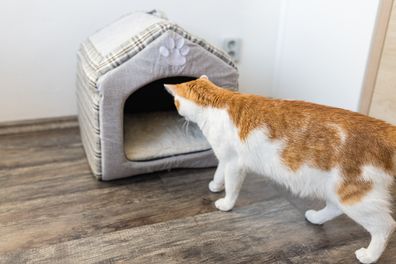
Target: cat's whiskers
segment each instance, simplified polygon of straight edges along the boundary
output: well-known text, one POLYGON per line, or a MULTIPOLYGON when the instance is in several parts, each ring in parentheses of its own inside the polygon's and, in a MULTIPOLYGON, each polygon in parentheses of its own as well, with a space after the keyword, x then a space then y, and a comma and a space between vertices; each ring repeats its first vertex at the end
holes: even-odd
POLYGON ((187 134, 189 134, 189 124, 190 124, 189 120, 185 119, 184 126, 186 135, 187 134))
POLYGON ((204 122, 203 121, 201 130, 204 131, 206 127, 207 122, 205 119, 204 122))
POLYGON ((188 127, 189 121, 186 119, 182 117, 178 119, 178 122, 183 122, 181 126, 181 128, 187 135, 188 133, 188 127))

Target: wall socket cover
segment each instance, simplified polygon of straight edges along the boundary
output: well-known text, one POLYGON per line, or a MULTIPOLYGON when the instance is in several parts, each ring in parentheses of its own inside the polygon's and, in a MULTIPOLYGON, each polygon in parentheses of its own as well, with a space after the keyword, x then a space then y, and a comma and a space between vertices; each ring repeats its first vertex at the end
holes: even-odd
POLYGON ((223 42, 223 48, 228 55, 236 62, 238 62, 240 59, 241 45, 241 39, 239 38, 225 38, 223 42))

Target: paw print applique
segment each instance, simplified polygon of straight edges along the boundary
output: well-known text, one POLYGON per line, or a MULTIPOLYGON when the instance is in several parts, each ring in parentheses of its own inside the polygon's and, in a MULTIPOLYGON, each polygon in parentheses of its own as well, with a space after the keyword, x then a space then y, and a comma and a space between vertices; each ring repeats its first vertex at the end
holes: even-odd
POLYGON ((174 66, 180 66, 185 64, 186 62, 186 56, 189 52, 190 51, 189 47, 184 45, 185 44, 185 40, 181 37, 177 37, 173 38, 174 37, 169 37, 167 38, 166 38, 163 45, 159 48, 159 52, 161 56, 165 57, 168 64, 174 66))

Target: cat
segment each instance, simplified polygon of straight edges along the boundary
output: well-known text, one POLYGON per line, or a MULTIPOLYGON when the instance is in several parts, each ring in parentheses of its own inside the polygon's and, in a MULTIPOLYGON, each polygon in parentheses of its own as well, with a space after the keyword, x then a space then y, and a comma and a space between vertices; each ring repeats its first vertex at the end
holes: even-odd
POLYGON ((391 215, 391 198, 390 189, 396 174, 396 127, 379 120, 346 110, 301 101, 283 100, 275 100, 264 97, 239 93, 218 87, 204 75, 195 80, 175 85, 165 85, 166 90, 173 96, 178 113, 186 119, 197 123, 210 144, 219 162, 214 178, 209 184, 210 191, 217 192, 225 191, 225 197, 216 201, 215 206, 222 211, 229 211, 234 207, 242 184, 247 173, 252 172, 266 176, 290 189, 294 194, 319 198, 326 201, 326 206, 319 211, 309 210, 305 213, 306 219, 313 224, 322 224, 344 213, 367 230, 371 236, 369 247, 356 250, 355 254, 360 263, 372 263, 378 260, 385 248, 389 239, 396 227, 396 223, 391 215))

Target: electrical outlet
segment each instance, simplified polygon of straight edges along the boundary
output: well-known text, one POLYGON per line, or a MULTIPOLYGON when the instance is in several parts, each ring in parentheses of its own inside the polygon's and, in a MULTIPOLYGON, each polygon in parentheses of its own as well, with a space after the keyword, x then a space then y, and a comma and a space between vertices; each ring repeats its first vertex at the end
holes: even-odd
POLYGON ((226 38, 223 43, 223 47, 225 51, 235 62, 239 62, 240 58, 241 46, 241 39, 239 38, 226 38))

